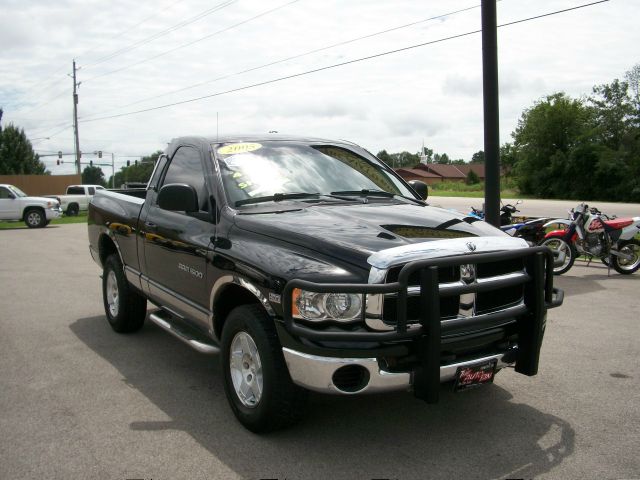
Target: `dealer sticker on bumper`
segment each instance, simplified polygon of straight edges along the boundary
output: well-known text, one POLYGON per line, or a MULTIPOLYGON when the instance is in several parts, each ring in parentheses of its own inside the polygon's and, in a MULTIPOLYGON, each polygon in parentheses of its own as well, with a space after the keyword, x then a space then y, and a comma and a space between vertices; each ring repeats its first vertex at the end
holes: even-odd
POLYGON ((485 384, 493 382, 497 362, 494 360, 491 361, 470 366, 459 367, 456 372, 454 390, 456 392, 478 387, 485 384))

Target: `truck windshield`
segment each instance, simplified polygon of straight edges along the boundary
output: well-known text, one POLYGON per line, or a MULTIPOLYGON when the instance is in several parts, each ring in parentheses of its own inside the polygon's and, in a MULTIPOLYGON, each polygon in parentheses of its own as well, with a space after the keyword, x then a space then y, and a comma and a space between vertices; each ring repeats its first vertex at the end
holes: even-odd
POLYGON ((8 187, 16 197, 27 197, 27 194, 22 191, 18 188, 14 186, 10 186, 8 187))
MULTIPOLYGON (((389 196, 398 195, 416 199, 415 195, 382 164, 374 159, 365 158, 346 148, 330 145, 313 146, 296 143, 280 142, 267 142, 263 143, 235 143, 216 146, 216 152, 227 197, 231 205, 253 204, 252 199, 275 197, 276 199, 291 198, 290 194, 308 194, 329 195, 333 193, 365 195, 371 192, 388 192, 389 196)), ((380 198, 385 197, 371 193, 380 198)))

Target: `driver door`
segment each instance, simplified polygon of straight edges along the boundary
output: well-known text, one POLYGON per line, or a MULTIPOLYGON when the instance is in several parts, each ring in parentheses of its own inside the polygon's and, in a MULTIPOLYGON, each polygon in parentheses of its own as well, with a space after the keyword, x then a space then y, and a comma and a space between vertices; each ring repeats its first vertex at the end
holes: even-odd
POLYGON ((211 239, 215 233, 215 228, 210 211, 209 195, 206 183, 200 151, 192 146, 181 146, 169 161, 164 177, 158 185, 158 191, 165 185, 176 183, 189 184, 197 190, 200 211, 192 213, 164 210, 157 205, 157 194, 148 199, 150 203, 144 222, 141 226, 143 230, 143 245, 149 294, 159 300, 159 303, 190 322, 197 328, 207 332, 209 328, 209 293, 207 287, 207 259, 213 249, 211 239))
POLYGON ((4 187, 0 187, 0 219, 18 219, 20 215, 20 201, 10 192, 8 188, 4 187))

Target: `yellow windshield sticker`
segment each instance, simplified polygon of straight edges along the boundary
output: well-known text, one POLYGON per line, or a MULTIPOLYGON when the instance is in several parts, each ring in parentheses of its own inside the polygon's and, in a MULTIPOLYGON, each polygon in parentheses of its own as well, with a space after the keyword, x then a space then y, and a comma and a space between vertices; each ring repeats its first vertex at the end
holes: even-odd
POLYGON ((258 143, 239 143, 235 144, 231 144, 221 147, 217 150, 217 154, 226 155, 236 154, 250 152, 260 149, 262 145, 258 143))

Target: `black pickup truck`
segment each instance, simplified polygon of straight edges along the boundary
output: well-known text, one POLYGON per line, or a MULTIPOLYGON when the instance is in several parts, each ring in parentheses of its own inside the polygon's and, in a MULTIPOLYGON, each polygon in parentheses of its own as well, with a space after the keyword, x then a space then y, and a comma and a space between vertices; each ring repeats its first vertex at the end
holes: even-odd
POLYGON ((258 433, 284 427, 302 416, 307 391, 348 395, 408 389, 427 402, 437 402, 442 383, 451 383, 457 391, 492 382, 496 372, 509 365, 524 375, 536 375, 547 309, 562 304, 563 292, 553 287, 553 257, 546 247, 528 247, 524 240, 509 236, 478 219, 427 205, 425 183, 406 184, 394 171, 364 149, 350 142, 268 135, 211 139, 191 137, 176 138, 158 160, 146 190, 98 191, 90 204, 88 225, 91 256, 103 268, 102 284, 106 317, 116 333, 140 330, 147 315, 147 300, 156 306, 147 318, 201 352, 220 354, 226 394, 233 412, 245 427, 258 433))

